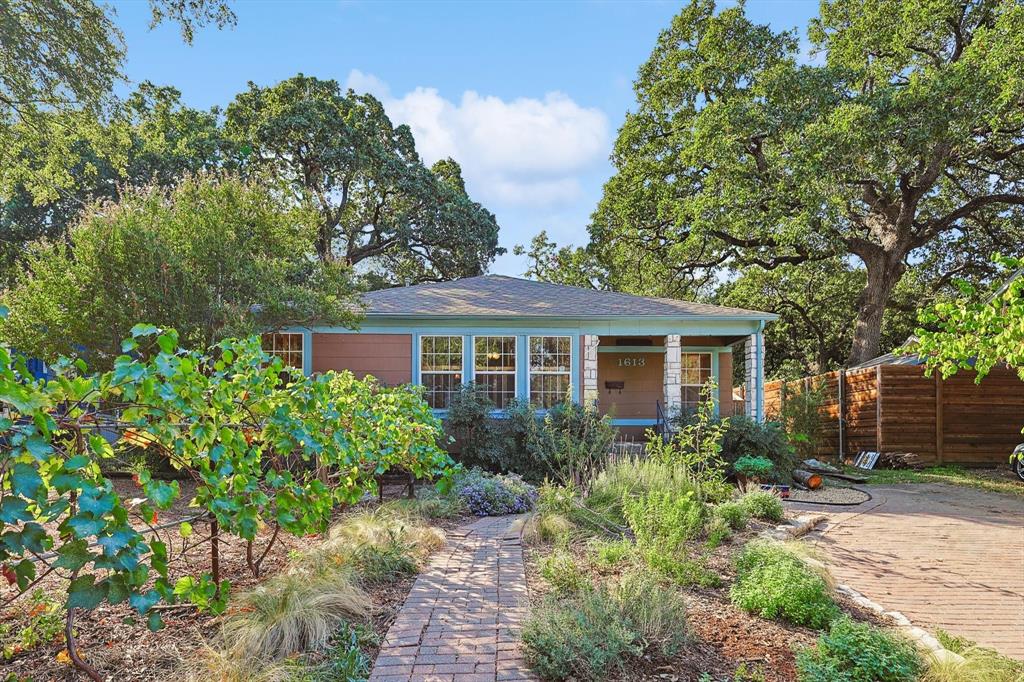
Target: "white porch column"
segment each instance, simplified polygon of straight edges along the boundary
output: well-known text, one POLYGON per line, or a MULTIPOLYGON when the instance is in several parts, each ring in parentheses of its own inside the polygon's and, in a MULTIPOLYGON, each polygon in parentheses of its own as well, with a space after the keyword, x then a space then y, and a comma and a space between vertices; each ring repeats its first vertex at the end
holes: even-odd
POLYGON ((583 335, 583 369, 582 402, 584 407, 596 409, 600 394, 598 386, 598 350, 600 339, 598 335, 583 335))
POLYGON ((764 422, 764 396, 763 392, 764 380, 764 342, 762 333, 757 333, 749 336, 745 342, 745 406, 747 415, 759 422, 764 422))
POLYGON ((663 402, 666 414, 671 417, 680 413, 682 405, 681 386, 681 335, 666 335, 665 342, 664 376, 663 385, 663 402))

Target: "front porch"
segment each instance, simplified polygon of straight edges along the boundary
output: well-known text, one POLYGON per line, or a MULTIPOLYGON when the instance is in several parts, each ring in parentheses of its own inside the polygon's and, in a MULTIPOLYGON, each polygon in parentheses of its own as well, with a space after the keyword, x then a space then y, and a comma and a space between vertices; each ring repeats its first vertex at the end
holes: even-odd
POLYGON ((718 385, 713 397, 716 413, 727 416, 739 413, 763 420, 763 335, 757 333, 742 337, 662 335, 642 336, 582 335, 582 396, 584 404, 595 406, 600 413, 609 416, 624 435, 638 437, 659 422, 659 409, 664 417, 670 418, 698 406, 702 387, 711 379, 718 385), (734 361, 744 362, 744 379, 742 388, 734 385, 734 361), (745 397, 738 402, 733 399, 736 388, 745 397))

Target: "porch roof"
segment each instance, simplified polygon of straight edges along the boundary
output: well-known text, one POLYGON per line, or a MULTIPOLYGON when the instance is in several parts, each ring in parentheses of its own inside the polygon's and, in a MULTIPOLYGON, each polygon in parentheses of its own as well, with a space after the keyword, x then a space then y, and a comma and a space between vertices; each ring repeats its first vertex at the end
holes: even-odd
POLYGON ((609 318, 759 320, 766 321, 776 319, 775 314, 666 298, 645 297, 541 282, 500 275, 486 275, 445 282, 424 284, 373 291, 362 296, 368 317, 452 317, 602 319, 609 318))

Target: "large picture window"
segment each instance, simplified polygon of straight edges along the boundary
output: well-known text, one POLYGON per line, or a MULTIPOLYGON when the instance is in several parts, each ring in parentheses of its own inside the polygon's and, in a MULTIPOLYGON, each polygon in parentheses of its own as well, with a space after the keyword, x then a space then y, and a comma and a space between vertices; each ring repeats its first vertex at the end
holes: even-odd
POLYGON ((281 358, 285 365, 303 369, 303 333, 268 333, 261 336, 261 344, 264 351, 281 358))
POLYGON ((683 352, 681 358, 681 381, 682 387, 681 406, 684 411, 696 409, 700 405, 701 392, 702 388, 712 376, 712 358, 711 353, 691 353, 683 352))
POLYGON ((474 338, 474 380, 477 386, 485 390, 488 397, 498 409, 504 409, 516 395, 516 336, 479 336, 474 338))
POLYGON ((529 341, 529 374, 530 402, 540 408, 550 408, 564 400, 570 388, 571 376, 572 336, 530 336, 529 341))
POLYGON ((425 399, 430 407, 436 409, 446 409, 453 395, 457 393, 462 382, 463 358, 463 336, 421 336, 420 341, 420 380, 425 389, 425 399))

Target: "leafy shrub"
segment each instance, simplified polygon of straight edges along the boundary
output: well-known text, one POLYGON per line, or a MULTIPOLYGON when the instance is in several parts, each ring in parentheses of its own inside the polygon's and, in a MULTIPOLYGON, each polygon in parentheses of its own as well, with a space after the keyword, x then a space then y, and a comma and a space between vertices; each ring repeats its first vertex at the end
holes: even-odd
POLYGON ((705 507, 690 491, 678 497, 663 491, 654 490, 635 497, 626 497, 623 502, 623 512, 630 527, 636 535, 638 545, 644 549, 656 548, 663 552, 671 553, 680 549, 687 541, 695 538, 701 533, 705 517, 705 507))
POLYGON ((366 619, 370 612, 370 599, 344 572, 334 572, 316 576, 295 574, 278 574, 237 600, 237 607, 230 610, 221 632, 227 650, 240 657, 267 659, 279 659, 297 652, 315 650, 326 646, 332 637, 345 622, 366 619))
POLYGON ((741 499, 741 505, 750 517, 768 521, 778 522, 784 518, 784 510, 781 499, 771 491, 764 490, 748 491, 741 499))
POLYGON ((360 637, 357 628, 346 625, 336 634, 330 647, 324 653, 322 662, 314 663, 301 659, 293 663, 288 682, 351 682, 368 679, 372 665, 370 659, 360 646, 360 637))
POLYGON ((600 540, 592 541, 589 548, 595 564, 599 569, 610 570, 627 560, 634 554, 635 546, 631 541, 623 539, 618 541, 600 540))
POLYGON ((549 597, 534 608, 522 631, 522 639, 529 661, 542 676, 551 679, 601 680, 625 670, 630 660, 643 656, 661 660, 676 653, 685 640, 685 604, 677 592, 662 586, 648 576, 629 575, 612 587, 600 585, 591 590, 584 590, 567 599, 549 597))
POLYGON ((493 516, 522 513, 531 510, 537 498, 537 490, 516 474, 496 475, 488 474, 479 469, 474 469, 457 476, 454 485, 455 494, 464 501, 470 513, 479 516, 493 516))
POLYGON ((573 593, 583 588, 586 583, 586 579, 571 553, 564 550, 557 550, 543 558, 540 564, 540 571, 545 580, 549 583, 558 591, 564 593, 573 593))
POLYGON ((750 477, 757 477, 759 478, 768 476, 774 468, 773 462, 769 459, 758 456, 745 455, 736 460, 733 466, 734 471, 738 474, 750 477))
POLYGON ((707 525, 706 532, 707 538, 706 543, 708 547, 713 548, 717 547, 725 543, 732 535, 732 528, 726 520, 718 516, 713 516, 707 525))
POLYGON ((476 466, 502 473, 516 473, 532 481, 541 481, 548 477, 581 484, 602 467, 617 431, 607 418, 568 399, 548 410, 542 417, 538 417, 538 408, 527 402, 513 399, 505 408, 502 418, 491 417, 494 407, 483 388, 471 383, 462 386, 452 398, 445 421, 446 430, 455 440, 460 452, 460 459, 468 466, 476 466))
POLYGON ((729 419, 728 428, 723 439, 722 457, 728 464, 733 465, 743 456, 757 457, 769 460, 774 464, 774 470, 771 474, 772 479, 778 481, 789 481, 797 460, 796 452, 789 442, 782 424, 775 421, 760 422, 747 416, 735 416, 729 419))
POLYGON ((815 648, 806 649, 797 653, 798 679, 802 682, 832 682, 839 681, 862 682, 912 682, 917 679, 924 666, 921 658, 913 644, 867 623, 857 623, 845 617, 833 621, 828 633, 820 635, 815 648))
POLYGON ((749 514, 747 509, 741 502, 735 501, 730 501, 721 503, 713 507, 712 512, 713 517, 723 520, 732 530, 742 530, 746 528, 749 520, 749 514))
POLYGON ((830 595, 825 579, 783 545, 776 542, 755 542, 747 545, 734 560, 737 578, 730 591, 731 600, 742 609, 768 619, 780 618, 796 624, 821 629, 841 613, 830 595))
POLYGON ((799 460, 815 456, 822 435, 823 422, 821 418, 820 409, 826 397, 826 389, 823 380, 792 388, 787 382, 782 382, 780 396, 781 408, 779 416, 799 460))

